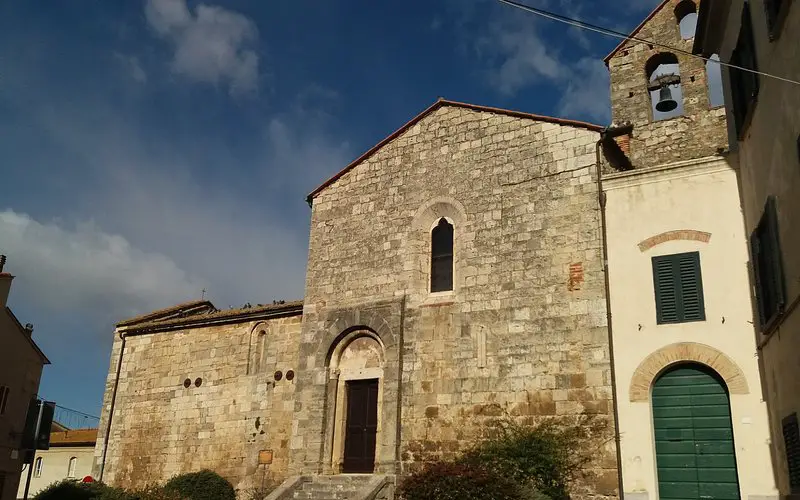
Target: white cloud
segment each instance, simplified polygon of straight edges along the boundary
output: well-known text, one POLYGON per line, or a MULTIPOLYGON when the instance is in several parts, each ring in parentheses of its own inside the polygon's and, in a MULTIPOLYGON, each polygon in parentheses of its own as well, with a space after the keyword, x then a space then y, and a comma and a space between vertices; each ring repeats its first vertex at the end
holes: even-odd
POLYGON ((231 94, 239 95, 254 92, 258 84, 258 56, 252 47, 259 37, 255 23, 244 15, 220 7, 201 4, 197 6, 194 13, 189 10, 185 0, 146 0, 145 13, 149 24, 158 35, 175 46, 171 71, 195 81, 218 85, 227 84, 231 94))
POLYGON ((610 84, 608 70, 602 60, 591 58, 583 58, 570 67, 570 73, 558 107, 558 114, 565 116, 584 116, 591 119, 600 124, 606 124, 610 122, 610 84))
POLYGON ((525 18, 505 16, 491 23, 487 34, 477 39, 476 46, 479 56, 487 62, 491 68, 487 75, 489 82, 500 92, 506 94, 515 94, 519 89, 537 82, 558 79, 564 75, 564 65, 552 51, 549 44, 544 43, 536 28, 536 24, 525 18))
POLYGON ((9 258, 7 270, 19 276, 14 288, 22 293, 29 303, 35 303, 38 310, 52 312, 79 311, 84 315, 100 315, 119 319, 159 307, 199 296, 203 281, 190 276, 170 258, 155 252, 147 252, 135 247, 122 236, 105 232, 91 221, 84 221, 71 226, 56 220, 40 222, 25 214, 8 209, 0 213, 0 232, 2 236, 2 250, 9 258))

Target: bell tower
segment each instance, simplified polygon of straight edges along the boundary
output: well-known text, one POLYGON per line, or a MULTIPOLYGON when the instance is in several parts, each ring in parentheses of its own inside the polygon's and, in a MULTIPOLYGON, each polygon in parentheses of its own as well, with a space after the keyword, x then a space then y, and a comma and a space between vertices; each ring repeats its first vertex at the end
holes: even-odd
POLYGON ((633 166, 636 169, 713 156, 728 149, 727 128, 722 96, 720 65, 688 55, 680 50, 691 53, 696 24, 699 0, 665 0, 632 32, 631 36, 653 42, 649 44, 633 41, 623 41, 604 60, 610 72, 611 87, 612 121, 615 126, 632 125, 631 135, 617 140, 633 166))

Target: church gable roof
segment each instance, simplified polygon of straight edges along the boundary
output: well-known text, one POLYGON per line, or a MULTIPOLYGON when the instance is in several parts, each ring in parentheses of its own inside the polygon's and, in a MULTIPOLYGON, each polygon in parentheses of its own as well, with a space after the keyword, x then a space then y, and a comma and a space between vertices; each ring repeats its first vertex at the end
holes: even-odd
MULTIPOLYGON (((660 4, 656 6, 650 14, 627 36, 630 37, 636 37, 639 33, 655 15, 659 13, 671 0, 663 0, 660 4)), ((632 40, 626 39, 618 44, 603 60, 608 67, 610 59, 613 57, 628 44, 632 40)))
POLYGON ((603 126, 581 121, 535 114, 524 112, 447 100, 441 98, 424 110, 398 129, 361 155, 310 193, 307 197, 307 201, 310 205, 313 199, 321 192, 355 167, 366 160, 390 142, 395 139, 429 115, 444 106, 458 107, 480 112, 486 112, 556 124, 581 128, 597 132, 601 132, 604 128, 603 126))

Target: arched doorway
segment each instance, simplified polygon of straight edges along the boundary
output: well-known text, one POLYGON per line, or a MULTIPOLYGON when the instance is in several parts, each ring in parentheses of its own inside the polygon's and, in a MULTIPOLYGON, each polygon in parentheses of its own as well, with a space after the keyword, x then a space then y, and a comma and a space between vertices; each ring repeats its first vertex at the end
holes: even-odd
POLYGON ((652 402, 659 495, 660 500, 681 499, 713 499, 740 500, 733 433, 728 390, 723 381, 716 372, 703 365, 692 363, 677 365, 667 369, 655 382, 652 389, 652 402))
POLYGON ((381 415, 384 356, 384 349, 378 338, 370 331, 355 331, 344 338, 334 350, 330 367, 336 379, 332 467, 333 471, 348 473, 373 473, 375 466, 376 454, 382 423, 381 415))

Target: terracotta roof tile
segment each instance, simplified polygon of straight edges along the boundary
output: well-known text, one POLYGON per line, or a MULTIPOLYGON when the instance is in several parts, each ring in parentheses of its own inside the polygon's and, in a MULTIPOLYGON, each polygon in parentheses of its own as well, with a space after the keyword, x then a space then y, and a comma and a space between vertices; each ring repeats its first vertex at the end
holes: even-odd
POLYGON ((84 445, 95 445, 97 438, 98 429, 81 429, 77 430, 71 430, 50 432, 50 445, 55 446, 84 445))
POLYGON ((141 315, 126 319, 117 323, 117 326, 128 326, 137 323, 147 322, 157 318, 180 312, 180 311, 184 310, 197 308, 202 306, 206 306, 210 308, 214 308, 213 304, 209 301, 205 300, 195 300, 182 303, 146 313, 141 315))
POLYGON ((301 314, 304 301, 299 300, 275 304, 268 304, 225 310, 216 310, 207 313, 175 318, 164 320, 156 320, 138 323, 131 325, 131 331, 148 330, 184 325, 199 325, 220 320, 231 319, 240 317, 244 318, 262 313, 296 312, 297 314, 301 314))

